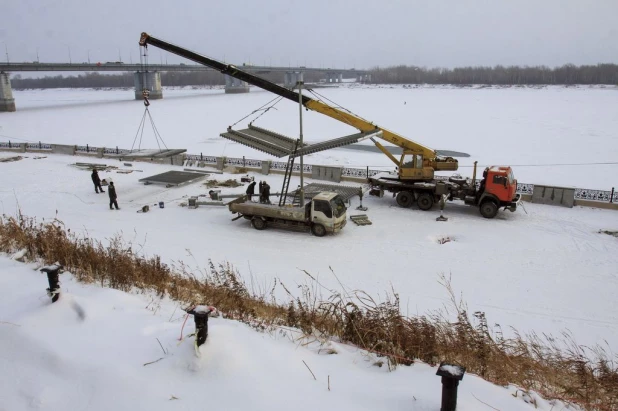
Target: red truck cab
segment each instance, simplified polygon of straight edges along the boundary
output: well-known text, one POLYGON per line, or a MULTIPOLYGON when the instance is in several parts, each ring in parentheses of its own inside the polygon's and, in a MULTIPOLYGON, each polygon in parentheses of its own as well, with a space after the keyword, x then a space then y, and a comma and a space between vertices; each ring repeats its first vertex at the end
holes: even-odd
POLYGON ((482 215, 487 218, 493 218, 496 214, 499 208, 503 207, 513 212, 515 211, 519 197, 516 192, 517 190, 517 181, 514 177, 511 166, 493 166, 485 169, 483 176, 484 178, 481 184, 479 203, 480 210, 482 215))

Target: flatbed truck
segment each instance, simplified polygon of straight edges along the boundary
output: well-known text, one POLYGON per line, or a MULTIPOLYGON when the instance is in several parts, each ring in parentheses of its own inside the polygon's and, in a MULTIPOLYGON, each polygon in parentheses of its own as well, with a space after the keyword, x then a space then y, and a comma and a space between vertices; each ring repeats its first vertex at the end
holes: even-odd
POLYGON ((265 204, 248 201, 246 194, 228 203, 229 210, 234 214, 238 214, 233 220, 243 218, 251 221, 251 225, 258 230, 265 230, 268 226, 291 227, 309 229, 314 236, 322 237, 328 233, 336 233, 342 230, 346 224, 347 210, 343 200, 338 193, 322 192, 315 196, 304 206, 296 207, 289 205, 280 206, 275 204, 265 204))

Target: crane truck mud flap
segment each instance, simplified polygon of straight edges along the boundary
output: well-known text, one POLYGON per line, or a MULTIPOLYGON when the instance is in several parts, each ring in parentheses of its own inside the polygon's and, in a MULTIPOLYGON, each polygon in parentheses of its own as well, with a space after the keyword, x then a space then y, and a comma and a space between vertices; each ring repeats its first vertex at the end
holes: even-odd
POLYGON ((511 203, 507 204, 504 209, 507 210, 507 209, 512 212, 515 212, 517 208, 517 207, 521 200, 521 196, 520 194, 516 194, 515 198, 513 199, 511 203))

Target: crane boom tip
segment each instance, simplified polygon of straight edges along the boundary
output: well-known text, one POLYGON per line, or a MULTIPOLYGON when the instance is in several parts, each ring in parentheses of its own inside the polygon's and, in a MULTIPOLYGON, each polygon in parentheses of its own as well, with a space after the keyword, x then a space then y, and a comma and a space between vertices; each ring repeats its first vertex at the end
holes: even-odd
POLYGON ((139 44, 141 46, 145 46, 148 38, 150 37, 146 32, 142 32, 140 37, 139 44))

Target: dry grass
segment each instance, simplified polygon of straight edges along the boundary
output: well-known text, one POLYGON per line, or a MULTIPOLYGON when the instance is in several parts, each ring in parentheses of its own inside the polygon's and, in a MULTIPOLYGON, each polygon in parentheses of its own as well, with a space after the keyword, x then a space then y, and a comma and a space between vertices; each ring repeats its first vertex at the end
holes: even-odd
POLYGON ((516 384, 524 391, 533 390, 547 398, 558 399, 592 410, 618 410, 618 358, 599 347, 590 348, 577 345, 568 334, 557 340, 547 336, 532 335, 505 338, 499 327, 490 328, 484 313, 476 312, 470 315, 464 303, 456 299, 448 278, 442 277, 443 284, 451 298, 451 308, 423 316, 403 316, 398 295, 393 290, 380 302, 360 290, 339 292, 327 289, 307 272, 307 284, 301 287, 300 296, 293 296, 280 281, 268 289, 255 290, 247 286, 235 269, 228 264, 211 264, 205 270, 193 269, 181 262, 171 267, 161 262, 160 257, 141 257, 135 247, 117 235, 105 246, 98 240, 74 235, 57 220, 45 224, 20 216, 16 218, 3 216, 0 220, 0 252, 11 252, 26 248, 29 259, 41 259, 45 264, 59 262, 79 280, 130 292, 152 292, 187 304, 206 303, 216 306, 226 317, 242 321, 257 329, 265 330, 280 326, 291 326, 322 341, 330 339, 355 345, 383 357, 376 365, 387 364, 391 369, 401 364, 410 365, 417 359, 433 365, 446 360, 464 365, 469 371, 499 385, 516 384), (278 285, 290 295, 288 304, 278 304, 273 293, 278 285))

